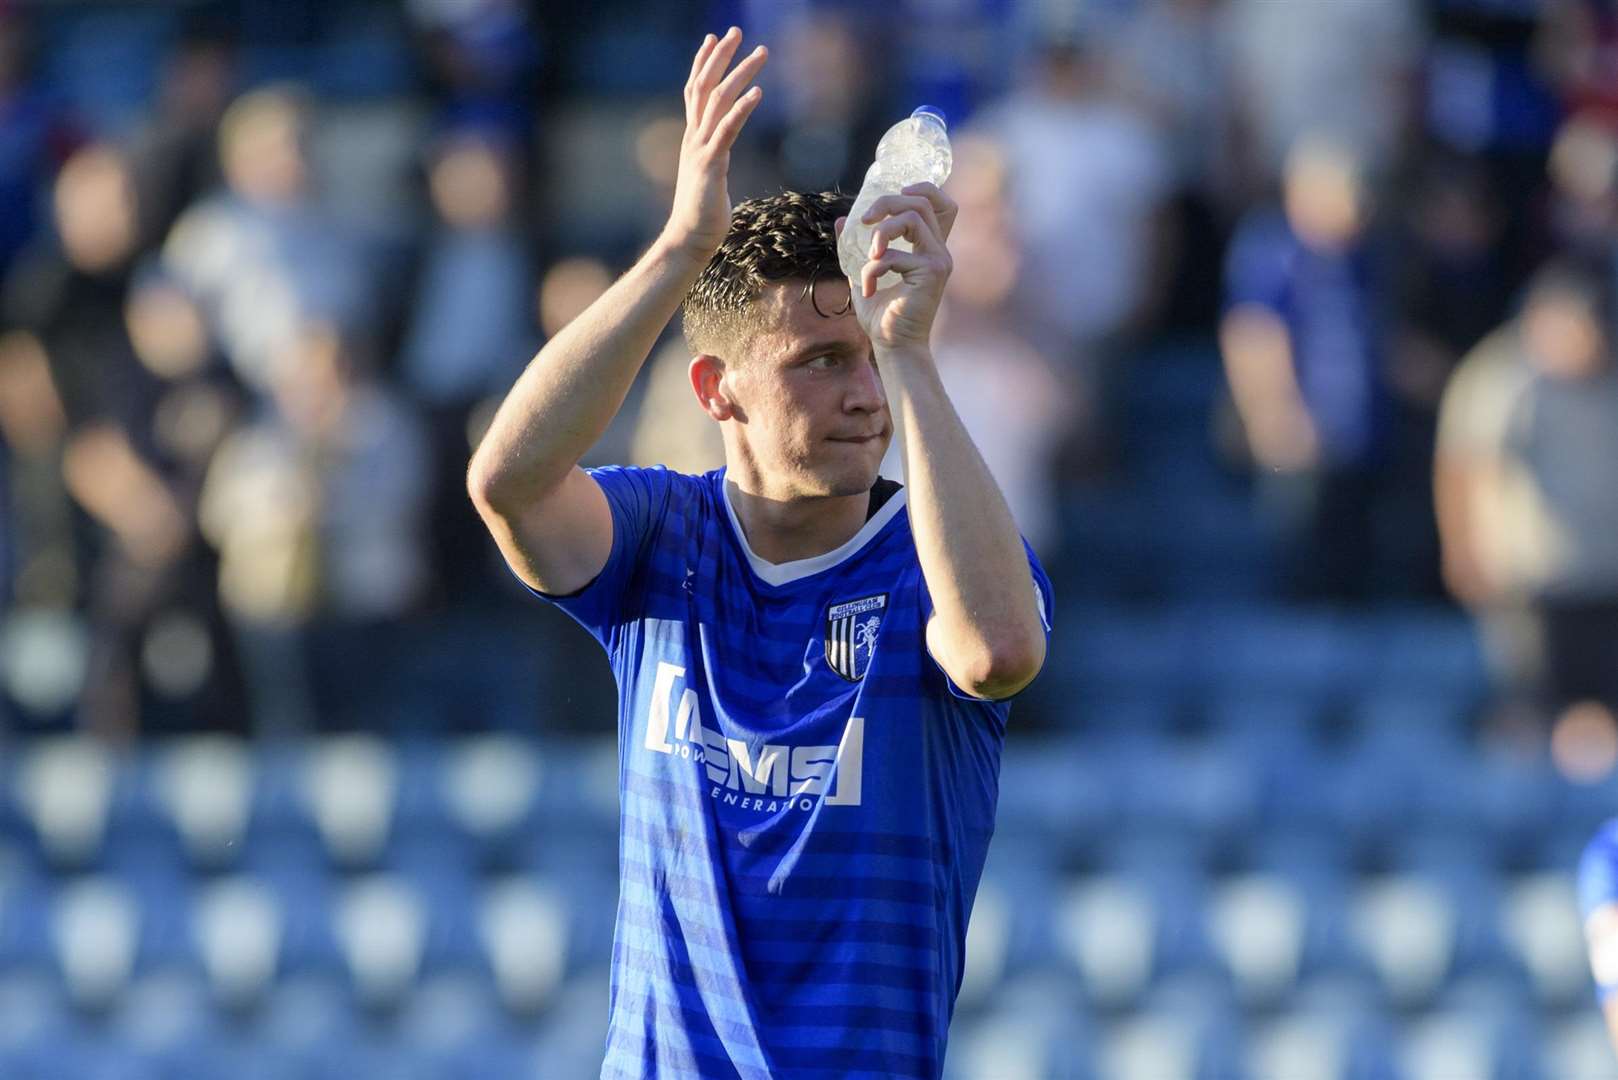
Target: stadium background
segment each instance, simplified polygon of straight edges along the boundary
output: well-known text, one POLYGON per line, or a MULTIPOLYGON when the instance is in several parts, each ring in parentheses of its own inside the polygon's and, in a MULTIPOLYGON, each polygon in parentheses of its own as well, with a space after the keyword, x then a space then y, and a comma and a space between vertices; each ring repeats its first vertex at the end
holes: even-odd
MULTIPOLYGON (((567 620, 521 596, 470 513, 459 478, 481 420, 535 348, 633 258, 666 212, 679 133, 678 89, 701 33, 736 23, 773 49, 764 102, 734 155, 732 195, 857 183, 881 129, 922 101, 944 106, 956 136, 957 268, 937 347, 947 381, 1059 589, 1056 643, 1042 678, 1017 709, 950 1055, 951 1077, 1561 1078, 1618 1076, 1589 988, 1570 873, 1584 840, 1618 805, 1611 708, 1551 701, 1483 646, 1493 600, 1442 572, 1430 481, 1440 394, 1466 351, 1507 320, 1534 267, 1558 251, 1610 262, 1618 223, 1615 28, 1603 4, 1523 0, 906 0, 892 4, 263 0, 0 3, 0 555, 5 601, 0 640, 0 1077, 593 1076, 602 1040, 615 879, 613 704, 607 664, 567 620), (1329 377, 1309 403, 1321 431, 1359 430, 1323 455, 1285 425, 1254 454, 1265 416, 1234 406, 1218 342, 1226 301, 1264 306, 1291 234, 1272 208, 1288 174, 1329 214, 1363 189, 1369 213, 1295 288, 1332 317, 1310 346, 1329 377)), ((713 464, 712 430, 680 395, 678 336, 672 334, 592 460, 713 464)), ((1618 458, 1591 451, 1592 489, 1618 485, 1618 458)))

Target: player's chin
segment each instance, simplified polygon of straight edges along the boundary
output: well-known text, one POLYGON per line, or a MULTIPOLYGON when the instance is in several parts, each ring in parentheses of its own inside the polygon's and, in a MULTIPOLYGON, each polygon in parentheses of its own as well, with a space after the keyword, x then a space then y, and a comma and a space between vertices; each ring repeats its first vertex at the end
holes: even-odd
POLYGON ((835 468, 820 469, 820 486, 826 496, 850 496, 869 492, 875 483, 879 473, 880 457, 869 462, 847 463, 835 468))

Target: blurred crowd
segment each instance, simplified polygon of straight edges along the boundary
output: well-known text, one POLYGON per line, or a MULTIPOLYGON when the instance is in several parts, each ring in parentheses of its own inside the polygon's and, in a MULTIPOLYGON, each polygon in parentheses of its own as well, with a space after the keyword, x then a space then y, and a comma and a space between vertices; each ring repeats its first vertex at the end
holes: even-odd
MULTIPOLYGON (((912 0, 886 5, 772 0, 564 5, 547 0, 257 0, 39 5, 0 0, 0 684, 21 729, 298 731, 344 722, 368 685, 426 661, 396 641, 400 627, 436 628, 457 613, 522 634, 525 651, 585 655, 560 622, 515 623, 530 606, 500 565, 462 493, 463 468, 491 409, 541 343, 604 290, 662 224, 680 140, 678 84, 701 33, 735 22, 772 48, 764 101, 735 153, 733 194, 858 186, 881 130, 922 101, 943 107, 954 135, 955 269, 935 345, 948 387, 1029 537, 1058 578, 1082 556, 1071 536, 1075 493, 1133 485, 1128 388, 1163 341, 1196 351, 1222 377, 1203 434, 1226 479, 1275 542, 1274 574, 1253 598, 1306 603, 1460 602, 1481 620, 1504 699, 1539 712, 1618 708, 1618 381, 1613 342, 1618 260, 1618 18, 1599 0, 912 0)), ((723 464, 717 434, 685 390, 683 346, 674 327, 592 459, 702 470, 723 464)))

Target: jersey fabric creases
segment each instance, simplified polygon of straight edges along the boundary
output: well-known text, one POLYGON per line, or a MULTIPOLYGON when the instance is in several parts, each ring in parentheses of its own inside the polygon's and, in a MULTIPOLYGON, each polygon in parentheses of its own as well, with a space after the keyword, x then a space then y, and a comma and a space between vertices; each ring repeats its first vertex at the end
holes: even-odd
MULTIPOLYGON (((924 631, 932 607, 910 530, 903 488, 886 500, 847 544, 816 558, 771 565, 751 553, 725 491, 724 469, 694 477, 665 470, 610 467, 590 470, 610 504, 614 531, 610 558, 596 579, 570 596, 547 598, 580 622, 608 651, 619 687, 620 889, 612 963, 608 1037, 601 1077, 784 1080, 839 1077, 938 1077, 962 969, 966 927, 992 832, 1008 703, 976 700, 954 686, 926 651, 924 631)), ((1027 555, 1048 636, 1051 586, 1030 549, 1027 555)))

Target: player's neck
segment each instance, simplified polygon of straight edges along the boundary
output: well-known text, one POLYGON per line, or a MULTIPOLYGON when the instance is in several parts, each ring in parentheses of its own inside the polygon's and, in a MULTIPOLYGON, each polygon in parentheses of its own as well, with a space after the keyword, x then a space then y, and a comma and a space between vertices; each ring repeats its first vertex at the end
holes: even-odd
POLYGON ((760 558, 775 565, 814 557, 836 549, 854 537, 866 521, 870 500, 868 491, 853 495, 786 499, 774 499, 745 491, 736 481, 726 478, 725 488, 748 546, 760 558))

